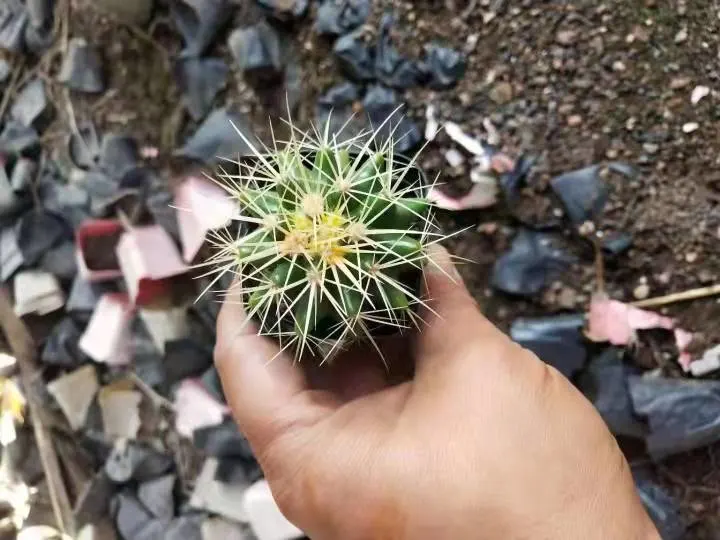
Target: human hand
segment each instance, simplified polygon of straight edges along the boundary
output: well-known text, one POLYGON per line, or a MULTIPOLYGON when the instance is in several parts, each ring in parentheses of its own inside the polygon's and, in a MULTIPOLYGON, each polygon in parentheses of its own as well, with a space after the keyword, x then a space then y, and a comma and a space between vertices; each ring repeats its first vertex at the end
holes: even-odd
POLYGON ((215 358, 229 405, 255 452, 282 512, 314 540, 487 539, 660 539, 637 496, 627 462, 595 409, 561 374, 513 342, 483 317, 456 273, 447 253, 438 247, 424 276, 430 308, 438 314, 425 313, 428 325, 406 342, 394 340, 386 344, 389 372, 372 350, 354 351, 319 369, 302 369, 271 340, 257 336, 239 304, 227 301, 219 317, 215 358), (398 384, 390 378, 410 365, 410 378, 398 384))

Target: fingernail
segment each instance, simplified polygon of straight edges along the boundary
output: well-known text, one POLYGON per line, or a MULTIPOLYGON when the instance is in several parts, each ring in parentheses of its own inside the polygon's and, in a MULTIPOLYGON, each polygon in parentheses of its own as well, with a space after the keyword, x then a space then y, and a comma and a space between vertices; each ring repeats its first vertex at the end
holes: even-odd
POLYGON ((448 251, 442 246, 438 244, 433 244, 428 249, 428 255, 432 262, 428 266, 428 271, 448 277, 457 282, 462 279, 448 251))

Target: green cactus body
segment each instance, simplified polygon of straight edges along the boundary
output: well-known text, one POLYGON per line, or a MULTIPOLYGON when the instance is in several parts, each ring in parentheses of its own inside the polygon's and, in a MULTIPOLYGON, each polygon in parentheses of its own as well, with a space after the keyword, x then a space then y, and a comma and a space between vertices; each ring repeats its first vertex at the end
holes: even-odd
POLYGON ((275 337, 284 349, 293 350, 298 359, 310 353, 327 360, 351 342, 406 328, 418 322, 417 306, 423 303, 418 288, 420 274, 427 259, 427 246, 442 239, 431 218, 431 204, 423 198, 426 186, 412 163, 398 159, 389 143, 375 150, 370 142, 360 146, 352 141, 337 143, 326 134, 312 138, 297 132, 280 150, 256 149, 252 158, 237 163, 240 173, 236 175, 225 174, 218 181, 238 203, 238 220, 245 223, 243 235, 233 237, 226 231, 216 234, 217 255, 210 261, 220 272, 233 271, 249 318, 257 322, 261 334, 275 337), (418 180, 410 181, 413 171, 418 180))

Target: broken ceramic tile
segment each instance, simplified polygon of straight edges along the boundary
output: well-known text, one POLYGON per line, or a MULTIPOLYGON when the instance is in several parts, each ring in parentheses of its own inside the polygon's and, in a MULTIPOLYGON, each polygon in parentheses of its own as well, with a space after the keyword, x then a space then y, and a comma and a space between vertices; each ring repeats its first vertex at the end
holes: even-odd
POLYGON ((105 463, 104 469, 109 479, 117 483, 126 483, 132 479, 138 482, 148 481, 166 474, 172 469, 173 463, 171 456, 158 452, 146 444, 119 439, 114 442, 112 450, 105 463))
POLYGON ((397 95, 393 90, 375 84, 369 88, 363 100, 363 107, 366 113, 370 126, 375 130, 376 143, 381 145, 392 137, 395 151, 402 154, 408 152, 417 146, 423 138, 418 126, 406 115, 406 105, 400 102, 397 95))
POLYGON ((540 292, 548 282, 556 277, 575 262, 575 258, 553 245, 553 239, 550 235, 525 229, 521 229, 515 237, 509 250, 498 259, 494 265, 491 283, 493 287, 505 293, 522 296, 532 296, 540 292))
POLYGON ((195 430, 206 427, 219 425, 230 411, 227 406, 219 402, 209 393, 203 387, 197 380, 187 379, 182 381, 176 391, 174 403, 175 417, 175 426, 178 434, 191 439, 195 430))
POLYGON ((71 368, 80 366, 83 362, 84 358, 78 346, 78 342, 81 335, 81 330, 72 318, 65 316, 52 330, 45 343, 40 359, 44 364, 71 368))
POLYGON ((623 349, 610 347, 591 360, 588 369, 580 376, 579 387, 583 393, 594 405, 613 434, 626 437, 641 438, 645 436, 647 430, 645 425, 635 416, 629 391, 627 379, 629 375, 635 374, 635 370, 622 362, 623 349))
POLYGON ((239 482, 230 484, 216 481, 215 476, 218 463, 217 459, 210 457, 205 460, 201 471, 196 480, 195 487, 190 500, 190 506, 197 509, 205 510, 232 520, 242 522, 246 521, 246 512, 238 501, 242 501, 243 494, 249 486, 246 482, 239 482))
POLYGON ((186 56, 197 57, 201 56, 214 41, 218 33, 227 21, 232 19, 231 15, 233 8, 231 2, 224 0, 173 0, 170 4, 170 12, 179 31, 182 35, 185 43, 185 48, 182 54, 186 56))
POLYGON ((193 442, 196 448, 200 449, 208 455, 219 458, 232 457, 247 459, 254 459, 250 446, 247 440, 241 432, 232 417, 226 416, 222 423, 197 429, 193 433, 193 442))
POLYGON ((228 39, 228 46, 233 55, 239 69, 250 85, 256 88, 266 85, 270 86, 277 83, 282 79, 283 67, 280 37, 275 29, 266 22, 262 21, 255 25, 234 30, 228 39))
POLYGON ((208 113, 217 94, 225 85, 229 69, 226 63, 220 58, 207 58, 181 57, 176 61, 174 72, 178 86, 183 94, 183 99, 186 108, 194 120, 199 121, 208 113))
POLYGON ((456 211, 487 208, 496 204, 498 191, 497 184, 490 177, 490 181, 485 184, 475 183, 466 195, 459 197, 451 197, 446 194, 436 186, 432 186, 427 193, 427 198, 439 208, 447 210, 456 211))
POLYGON ((81 37, 74 37, 68 41, 67 50, 58 75, 58 80, 72 90, 85 93, 102 93, 105 89, 105 83, 101 59, 98 50, 81 37))
POLYGON ((178 340, 186 337, 189 333, 189 329, 187 313, 187 307, 181 306, 164 309, 158 309, 148 308, 139 310, 141 320, 142 320, 158 351, 164 351, 166 342, 178 340))
POLYGON ((426 55, 424 61, 424 66, 428 76, 428 86, 434 89, 445 89, 453 87, 464 75, 467 67, 467 62, 463 54, 452 48, 440 46, 439 44, 433 43, 426 47, 426 55))
POLYGON ((33 184, 37 175, 37 165, 35 161, 25 158, 18 159, 13 168, 10 178, 10 183, 14 192, 21 193, 28 191, 33 184))
POLYGON ((715 381, 697 381, 645 376, 630 376, 628 380, 634 408, 637 414, 647 417, 650 432, 646 439, 647 449, 652 457, 659 460, 670 455, 705 446, 720 440, 720 383, 715 381))
POLYGON ((23 37, 26 26, 29 24, 29 14, 23 5, 16 0, 9 0, 0 5, 0 50, 6 50, 12 53, 21 53, 23 48, 23 37))
POLYGON ((109 293, 101 297, 85 330, 79 342, 80 349, 95 361, 112 365, 124 365, 130 362, 130 344, 129 327, 133 308, 126 293, 109 293))
POLYGON ((609 195, 609 191, 607 186, 600 176, 600 166, 593 166, 566 173, 552 179, 550 183, 553 190, 563 203, 566 212, 573 224, 579 225, 587 221, 593 221, 600 217, 609 195))
POLYGON ((301 538, 305 535, 285 518, 278 507, 266 480, 259 480, 245 491, 242 502, 242 506, 247 516, 247 521, 258 540, 289 540, 297 538, 301 538))
POLYGON ((45 84, 41 79, 37 78, 27 83, 17 95, 10 110, 10 117, 26 127, 32 127, 39 131, 46 127, 52 113, 50 102, 48 101, 45 89, 45 84))
POLYGON ((476 157, 487 158, 489 152, 485 145, 482 141, 467 134, 463 130, 459 125, 453 122, 445 122, 444 127, 445 131, 449 137, 460 145, 476 157))
POLYGON ((340 68, 347 77, 355 81, 372 81, 375 77, 375 69, 373 53, 372 49, 363 41, 363 32, 353 32, 338 38, 333 47, 333 52, 340 68))
POLYGON ((293 22, 305 16, 308 10, 309 4, 309 0, 257 0, 257 4, 264 8, 268 16, 277 21, 283 23, 293 22))
POLYGON ((244 527, 240 524, 233 520, 229 520, 221 517, 207 517, 202 523, 201 527, 202 535, 202 540, 215 540, 219 539, 228 540, 250 540, 244 527))
POLYGON ((225 108, 212 111, 193 135, 186 141, 184 146, 175 153, 177 155, 209 164, 216 164, 223 158, 251 154, 250 149, 236 130, 240 130, 246 138, 255 144, 256 139, 250 130, 249 125, 244 117, 230 112, 225 108))
POLYGON ((165 343, 164 365, 165 365, 167 379, 169 383, 177 382, 186 378, 200 375, 212 365, 212 350, 205 347, 195 339, 187 338, 183 338, 178 340, 169 341, 165 343))
POLYGON ((177 220, 183 251, 183 258, 187 263, 191 263, 204 243, 208 232, 227 226, 232 218, 236 211, 236 205, 225 190, 210 182, 197 176, 189 176, 176 188, 173 206, 177 209, 177 220))
POLYGON ((413 61, 403 57, 392 42, 391 33, 395 20, 391 13, 385 13, 381 19, 378 31, 378 38, 374 58, 374 69, 376 78, 388 87, 401 89, 410 88, 421 83, 423 74, 417 64, 413 61))
POLYGON ((12 227, 7 227, 0 231, 0 281, 7 282, 14 274, 18 270, 24 265, 24 259, 18 246, 16 230, 12 227))
POLYGON ((323 0, 317 11, 317 17, 315 23, 315 28, 320 34, 341 35, 353 30, 366 22, 371 10, 371 0, 323 0))
POLYGON ((0 152, 8 154, 12 154, 32 156, 36 154, 40 141, 37 131, 32 127, 23 125, 18 120, 11 120, 6 123, 0 135, 0 152))
POLYGON ((138 497, 141 503, 157 518, 170 519, 173 517, 175 509, 174 494, 174 488, 177 477, 173 474, 169 474, 140 484, 138 488, 138 497))
POLYGON ((156 298, 170 291, 172 283, 170 279, 186 273, 189 269, 182 261, 175 245, 166 231, 156 224, 142 227, 136 227, 123 233, 117 246, 116 253, 123 276, 131 301, 137 305, 146 305, 156 298))
POLYGON ((137 391, 117 388, 110 386, 100 389, 98 396, 98 402, 101 409, 104 431, 107 437, 112 439, 116 438, 135 439, 141 425, 139 407, 142 400, 142 394, 137 391))
POLYGON ((125 135, 113 133, 107 133, 102 140, 99 158, 99 167, 113 179, 119 180, 129 171, 136 167, 140 158, 137 143, 134 138, 125 135))
POLYGON ((555 368, 568 378, 572 378, 585 365, 587 354, 582 332, 585 321, 583 313, 533 318, 520 318, 513 321, 510 330, 510 335, 513 340, 532 351, 542 360, 555 368))
POLYGON ((112 503, 114 510, 116 527, 122 538, 126 540, 153 540, 164 538, 164 533, 167 526, 167 521, 161 520, 156 518, 140 503, 136 497, 128 492, 117 494, 112 503))
POLYGON ((35 265, 48 250, 66 240, 72 239, 72 231, 62 218, 49 212, 32 210, 27 212, 19 218, 16 224, 16 231, 18 244, 27 265, 35 265))
POLYGON ((101 151, 101 145, 100 138, 93 123, 88 123, 79 126, 77 133, 71 134, 68 140, 68 153, 71 160, 76 167, 87 170, 97 166, 101 151))
POLYGON ((62 282, 68 283, 72 281, 77 272, 76 258, 75 255, 76 250, 73 242, 69 241, 64 242, 48 250, 42 257, 39 262, 38 268, 52 274, 62 282))
POLYGON ((95 284, 88 281, 81 276, 77 275, 74 279, 66 305, 66 311, 81 318, 89 318, 103 294, 115 292, 112 287, 105 284, 95 284))
POLYGON ((172 520, 168 525, 164 533, 163 540, 202 540, 201 524, 204 516, 198 513, 189 515, 182 515, 172 520))
POLYGON ((26 270, 17 274, 14 279, 15 313, 20 317, 30 314, 45 315, 63 307, 65 299, 63 292, 57 279, 50 273, 34 270, 26 270))
POLYGON ((54 398, 74 431, 81 429, 85 424, 90 406, 99 388, 97 376, 95 369, 92 365, 87 365, 60 377, 47 384, 47 390, 54 398))
POLYGON ((691 362, 690 367, 690 371, 693 376, 700 377, 714 372, 720 369, 720 345, 717 345, 705 351, 700 359, 691 362))
POLYGON ((633 473, 637 492, 644 506, 658 530, 663 540, 680 540, 685 537, 686 527, 678 502, 661 487, 652 481, 648 472, 634 468, 633 473))
POLYGON ((78 268, 82 278, 90 282, 111 280, 122 276, 116 252, 118 243, 124 231, 123 225, 119 220, 107 219, 96 219, 83 222, 76 231, 76 256, 78 268))

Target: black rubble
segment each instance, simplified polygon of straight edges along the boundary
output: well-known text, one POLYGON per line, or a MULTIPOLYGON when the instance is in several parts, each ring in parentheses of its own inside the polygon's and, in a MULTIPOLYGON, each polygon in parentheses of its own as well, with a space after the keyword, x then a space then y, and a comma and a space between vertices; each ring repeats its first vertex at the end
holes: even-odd
POLYGON ((17 0, 6 0, 0 7, 0 49, 4 49, 14 53, 19 53, 23 52, 24 44, 24 33, 29 21, 29 14, 23 5, 17 0))
POLYGON ((80 366, 86 361, 86 357, 80 350, 78 344, 82 332, 80 327, 71 317, 66 317, 54 327, 46 341, 41 354, 40 359, 44 364, 69 368, 75 368, 80 366))
POLYGON ((183 338, 176 340, 165 342, 164 360, 164 364, 166 368, 167 383, 173 383, 192 376, 198 376, 205 372, 213 363, 212 354, 212 349, 192 338, 183 338))
POLYGON ((49 249, 59 244, 65 239, 72 239, 72 231, 62 218, 49 212, 42 211, 38 212, 33 210, 27 212, 17 220, 16 227, 18 244, 26 264, 32 266, 36 265, 49 249))
POLYGON ((575 262, 575 258, 554 246, 554 238, 548 234, 525 229, 521 229, 517 234, 509 250, 498 259, 494 265, 491 280, 491 285, 498 290, 509 294, 530 297, 539 293, 549 282, 560 274, 575 262))
POLYGON ((454 49, 434 43, 426 47, 426 54, 423 64, 423 68, 427 75, 427 85, 431 88, 441 90, 451 88, 459 82, 464 76, 467 66, 467 61, 463 54, 454 49))
POLYGON ((107 458, 104 468, 107 475, 113 482, 122 484, 132 480, 142 482, 154 479, 169 472, 173 466, 173 457, 153 449, 147 444, 123 441, 118 441, 107 458))
POLYGON ((155 517, 165 519, 172 519, 175 510, 174 491, 176 477, 173 473, 140 484, 138 488, 138 497, 140 501, 155 517))
POLYGON ((38 133, 33 127, 27 126, 15 120, 10 120, 5 124, 4 128, 0 134, 0 152, 15 155, 19 155, 33 157, 37 157, 40 140, 38 133))
POLYGON ((333 50, 340 68, 348 78, 359 82, 372 81, 375 76, 374 54, 372 48, 365 44, 362 38, 362 34, 357 32, 353 32, 340 37, 336 41, 334 45, 333 50))
POLYGON ((90 94, 102 93, 105 89, 105 84, 101 59, 100 55, 96 48, 88 43, 84 38, 77 37, 71 39, 68 43, 68 49, 58 76, 58 80, 72 90, 90 94))
POLYGON ((77 133, 72 133, 68 140, 68 153, 70 158, 75 166, 87 170, 97 166, 101 151, 101 141, 94 124, 85 124, 79 126, 77 133))
POLYGON ((510 328, 510 335, 513 340, 532 351, 542 360, 555 368, 568 378, 572 378, 578 371, 584 367, 587 357, 586 345, 583 338, 582 329, 585 324, 584 314, 570 314, 548 317, 515 319, 510 328))
POLYGON ((678 502, 661 487, 651 480, 649 473, 641 469, 632 469, 637 492, 647 512, 658 529, 660 536, 663 540, 680 540, 684 538, 687 529, 685 521, 682 516, 678 502))
POLYGON ((178 59, 175 65, 175 78, 183 94, 183 98, 186 108, 194 120, 199 121, 210 111, 214 100, 220 90, 225 86, 229 68, 221 58, 203 58, 185 57, 178 59))
POLYGON ((407 116, 406 105, 400 101, 396 92, 391 89, 376 85, 369 88, 363 100, 363 108, 366 114, 369 125, 375 133, 377 144, 381 145, 389 140, 393 141, 394 150, 401 154, 408 153, 419 145, 422 139, 422 134, 416 124, 407 116))
POLYGON ((630 376, 629 386, 635 412, 647 418, 650 432, 646 438, 647 449, 652 457, 659 460, 671 455, 709 445, 720 440, 720 382, 712 381, 699 381, 640 376, 630 376))
POLYGON ((17 95, 10 110, 10 117, 22 125, 28 127, 32 127, 40 131, 46 126, 50 119, 52 114, 52 110, 46 94, 45 84, 41 79, 37 78, 28 83, 17 95))
POLYGON ((283 67, 280 37, 275 29, 265 22, 261 22, 249 27, 235 29, 228 38, 228 46, 238 66, 244 77, 252 87, 259 88, 265 85, 274 85, 281 81, 283 76, 283 67))
POLYGON ((140 159, 138 147, 137 143, 134 138, 123 134, 113 133, 107 133, 102 139, 99 157, 99 167, 108 175, 112 178, 119 181, 126 173, 136 167, 140 159))
POLYGON ((579 225, 587 221, 594 221, 599 218, 606 203, 609 195, 608 187, 600 176, 601 166, 593 166, 566 173, 552 179, 550 183, 553 190, 562 202, 569 218, 573 224, 579 225))
POLYGON ((258 4, 266 11, 267 16, 282 23, 288 23, 297 21, 306 15, 309 7, 309 0, 256 0, 258 4))
POLYGON ((171 0, 170 5, 170 11, 174 21, 185 42, 184 56, 197 57, 202 55, 215 40, 223 26, 232 19, 233 5, 229 0, 171 0))
POLYGON ((252 142, 255 138, 250 129, 247 121, 244 117, 224 109, 217 109, 209 114, 205 120, 189 138, 183 147, 177 151, 176 155, 208 164, 216 164, 225 156, 247 155, 251 153, 249 148, 243 141, 236 130, 240 130, 247 139, 252 142))
POLYGON ((402 56, 393 43, 391 37, 391 31, 395 22, 392 14, 387 13, 382 16, 378 33, 378 40, 374 54, 375 75, 380 82, 389 87, 401 89, 410 88, 421 83, 423 78, 423 73, 416 63, 402 56))
POLYGON ((315 24, 315 28, 320 34, 339 35, 344 34, 355 29, 365 23, 369 16, 371 9, 371 0, 323 0, 318 9, 315 24))

